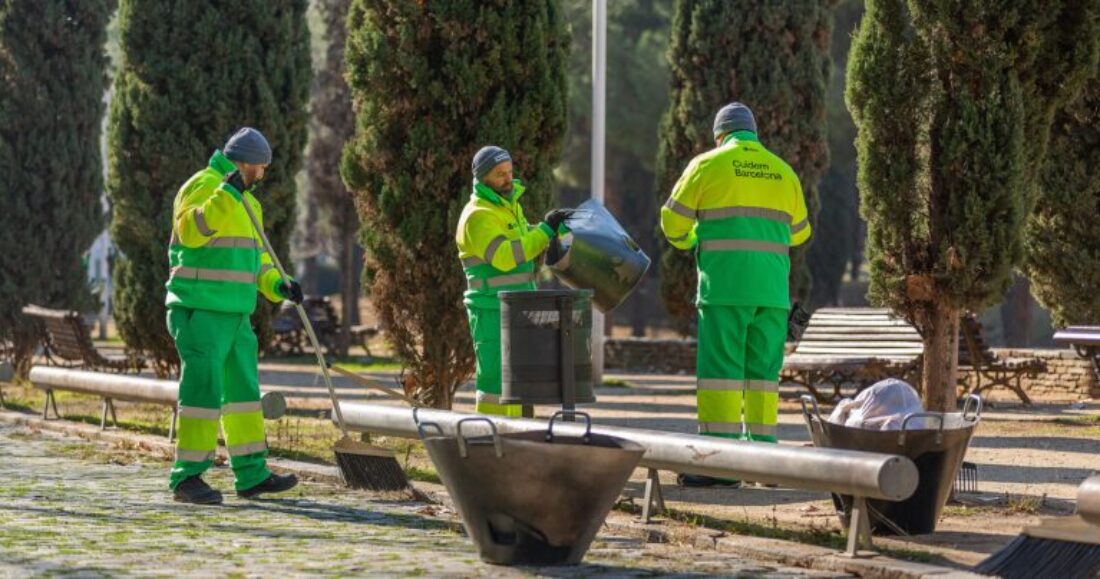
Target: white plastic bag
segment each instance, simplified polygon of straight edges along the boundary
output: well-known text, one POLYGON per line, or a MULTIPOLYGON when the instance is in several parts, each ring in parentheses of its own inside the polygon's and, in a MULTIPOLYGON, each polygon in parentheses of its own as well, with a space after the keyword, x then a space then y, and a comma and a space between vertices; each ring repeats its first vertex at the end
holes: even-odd
MULTIPOLYGON (((907 415, 924 411, 919 396, 914 388, 902 380, 890 378, 878 382, 858 394, 854 400, 846 398, 840 401, 828 419, 830 423, 842 424, 847 427, 877 430, 900 430, 903 421, 907 415)), ((926 428, 923 418, 910 421, 908 428, 919 429, 926 428)))

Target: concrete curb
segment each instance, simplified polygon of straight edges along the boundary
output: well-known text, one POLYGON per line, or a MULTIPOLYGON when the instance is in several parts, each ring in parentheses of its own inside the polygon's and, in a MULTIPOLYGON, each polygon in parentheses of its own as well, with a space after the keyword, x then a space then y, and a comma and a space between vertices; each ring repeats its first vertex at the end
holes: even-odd
MULTIPOLYGON (((983 577, 960 569, 894 559, 881 555, 855 559, 838 556, 836 551, 829 548, 775 539, 727 534, 713 529, 700 528, 669 521, 646 524, 630 515, 618 516, 613 512, 605 526, 615 532, 642 537, 647 542, 666 542, 687 545, 694 549, 722 552, 748 559, 825 572, 846 573, 873 579, 955 579, 983 577)), ((31 429, 62 434, 126 448, 146 451, 167 460, 174 454, 174 446, 163 437, 110 428, 103 430, 94 425, 57 420, 45 420, 38 416, 0 409, 0 423, 24 426, 31 429)), ((270 459, 268 463, 271 470, 282 473, 293 473, 305 480, 337 485, 343 485, 337 467, 282 459, 270 459)), ((444 488, 440 485, 417 483, 423 496, 433 495, 449 504, 444 488)), ((219 458, 226 459, 224 448, 218 447, 219 458)))

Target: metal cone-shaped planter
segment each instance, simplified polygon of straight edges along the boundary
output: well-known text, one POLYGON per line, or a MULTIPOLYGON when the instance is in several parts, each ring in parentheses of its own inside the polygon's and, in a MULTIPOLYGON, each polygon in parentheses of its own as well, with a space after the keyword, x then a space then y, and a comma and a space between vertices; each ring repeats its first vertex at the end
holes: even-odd
MULTIPOLYGON (((455 436, 444 436, 439 426, 432 423, 420 423, 421 438, 462 519, 467 532, 478 548, 481 559, 489 563, 505 565, 574 565, 580 562, 644 452, 642 445, 622 439, 587 432, 583 437, 553 435, 554 420, 564 413, 559 412, 552 417, 547 431, 499 434, 489 418, 467 418, 458 422, 455 436), (467 436, 474 428, 491 434, 467 436)), ((587 421, 590 430, 590 417, 578 412, 587 421)))

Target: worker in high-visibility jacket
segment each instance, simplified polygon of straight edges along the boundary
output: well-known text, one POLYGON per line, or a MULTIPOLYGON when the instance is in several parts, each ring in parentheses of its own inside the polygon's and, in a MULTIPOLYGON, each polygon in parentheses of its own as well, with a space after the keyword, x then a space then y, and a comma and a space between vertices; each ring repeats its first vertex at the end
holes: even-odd
POLYGON ((514 178, 512 160, 508 151, 496 146, 486 146, 479 150, 472 160, 473 191, 459 219, 456 234, 456 240, 468 287, 464 296, 476 357, 476 411, 485 414, 520 416, 520 405, 501 405, 502 373, 500 304, 497 294, 501 291, 536 290, 535 270, 537 258, 546 250, 564 220, 573 211, 566 209, 555 209, 546 214, 544 222, 532 226, 526 220, 520 201, 525 189, 523 184, 514 178))
POLYGON ((180 188, 174 202, 169 257, 170 275, 167 285, 167 324, 182 362, 179 395, 176 459, 168 482, 176 501, 201 504, 220 504, 223 495, 208 485, 200 477, 214 462, 220 422, 235 478, 236 493, 244 498, 288 490, 298 484, 294 475, 273 475, 266 466, 267 450, 258 382, 258 345, 249 320, 257 301, 257 291, 273 303, 289 299, 301 304, 302 292, 297 281, 283 282, 242 204, 248 203, 262 224, 261 206, 252 193, 253 186, 261 180, 272 156, 270 145, 259 131, 245 127, 231 137, 221 151, 214 151, 207 167, 195 174, 180 188))
MULTIPOLYGON (((777 442, 778 379, 782 364, 790 303, 788 280, 790 271, 789 248, 806 242, 811 234, 803 192, 795 172, 760 142, 754 116, 747 106, 735 102, 719 110, 712 129, 717 147, 694 158, 678 180, 667 203, 661 208, 661 227, 669 242, 676 248, 695 251, 698 271, 697 313, 698 317, 697 392, 698 431, 704 435, 769 442, 777 442)), ((737 481, 681 474, 678 481, 685 486, 736 485, 737 481)))

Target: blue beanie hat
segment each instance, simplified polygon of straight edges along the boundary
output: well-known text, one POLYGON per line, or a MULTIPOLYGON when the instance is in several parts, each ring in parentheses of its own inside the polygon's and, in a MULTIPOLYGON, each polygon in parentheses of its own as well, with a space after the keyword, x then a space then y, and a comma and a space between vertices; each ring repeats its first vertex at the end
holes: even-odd
POLYGON ((508 151, 500 147, 490 145, 481 148, 474 156, 471 165, 471 169, 476 179, 479 179, 500 163, 512 160, 508 151))
POLYGON ((717 114, 714 121, 713 130, 714 137, 716 137, 722 134, 737 131, 746 131, 757 132, 757 127, 753 113, 747 106, 739 102, 734 102, 723 107, 717 114))
POLYGON ((272 150, 266 138, 256 129, 249 127, 244 127, 237 131, 226 143, 223 150, 225 156, 232 161, 258 165, 267 165, 271 163, 272 157, 272 150))

